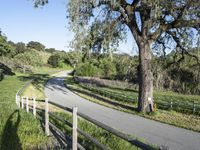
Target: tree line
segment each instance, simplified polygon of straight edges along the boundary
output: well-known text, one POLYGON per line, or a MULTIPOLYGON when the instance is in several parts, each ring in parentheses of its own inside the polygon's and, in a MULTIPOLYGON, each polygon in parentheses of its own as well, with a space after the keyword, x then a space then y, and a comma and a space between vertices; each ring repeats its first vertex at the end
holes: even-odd
MULTIPOLYGON (((138 55, 132 56, 125 54, 121 54, 113 53, 111 58, 109 52, 100 53, 97 51, 92 51, 89 58, 85 55, 85 51, 76 50, 67 52, 63 51, 59 51, 54 48, 45 48, 45 46, 39 42, 32 41, 26 44, 22 42, 15 43, 11 41, 7 41, 6 36, 1 33, 0 36, 0 65, 1 79, 3 78, 3 74, 12 74, 12 70, 21 72, 26 73, 31 73, 34 67, 40 67, 44 65, 48 65, 55 68, 63 68, 67 66, 73 68, 75 76, 89 76, 96 77, 113 80, 127 81, 135 84, 139 86, 139 68, 138 55), (41 56, 41 52, 45 52, 49 54, 46 63, 43 57, 41 56)), ((185 56, 184 60, 178 61, 173 60, 178 59, 182 57, 182 53, 178 53, 177 54, 175 50, 163 57, 162 55, 154 54, 153 57, 153 64, 152 70, 154 78, 153 81, 154 88, 158 90, 171 90, 177 92, 192 94, 200 94, 200 66, 196 61, 195 57, 185 56), (177 57, 175 58, 175 52, 177 57)), ((192 48, 188 51, 194 56, 198 56, 198 48, 192 48)))
POLYGON ((53 53, 57 51, 55 48, 45 48, 45 46, 39 42, 35 41, 31 41, 26 44, 22 42, 15 43, 11 41, 8 41, 6 36, 0 30, 0 79, 2 79, 4 74, 11 74, 11 72, 19 71, 20 72, 26 73, 30 73, 32 72, 34 67, 40 67, 48 63, 44 61, 44 59, 41 53, 43 52, 49 54, 49 56, 53 54, 53 53))

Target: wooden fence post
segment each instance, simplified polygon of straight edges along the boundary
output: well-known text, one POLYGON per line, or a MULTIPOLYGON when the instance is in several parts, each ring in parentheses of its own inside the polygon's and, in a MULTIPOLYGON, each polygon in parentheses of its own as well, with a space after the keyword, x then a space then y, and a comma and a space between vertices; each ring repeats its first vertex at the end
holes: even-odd
POLYGON ((195 105, 195 101, 193 101, 193 113, 195 113, 195 108, 196 110, 195 105))
POLYGON ((72 137, 73 135, 72 144, 72 150, 77 150, 77 122, 78 124, 77 120, 78 122, 77 118, 77 114, 78 108, 77 107, 73 107, 73 130, 72 137))
POLYGON ((29 112, 29 99, 30 98, 26 97, 26 111, 29 112))
POLYGON ((45 98, 45 131, 48 137, 50 135, 49 128, 49 109, 48 102, 48 98, 45 98))
POLYGON ((171 110, 173 106, 173 102, 171 98, 170 104, 170 108, 171 110))
POLYGON ((16 104, 18 104, 18 97, 17 92, 15 97, 16 101, 16 104))
POLYGON ((33 101, 33 114, 35 118, 36 116, 36 98, 34 96, 33 101))
POLYGON ((22 109, 24 109, 24 97, 21 98, 21 104, 22 102, 21 106, 22 104, 22 109))
POLYGON ((17 96, 17 105, 19 109, 20 107, 20 96, 17 96))

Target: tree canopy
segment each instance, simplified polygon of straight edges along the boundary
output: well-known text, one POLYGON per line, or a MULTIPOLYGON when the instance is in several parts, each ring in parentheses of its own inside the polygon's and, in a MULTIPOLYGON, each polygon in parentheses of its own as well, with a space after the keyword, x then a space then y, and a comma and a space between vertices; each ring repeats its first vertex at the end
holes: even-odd
POLYGON ((39 42, 31 41, 27 44, 28 49, 29 48, 35 49, 39 51, 44 51, 45 50, 45 46, 39 42))

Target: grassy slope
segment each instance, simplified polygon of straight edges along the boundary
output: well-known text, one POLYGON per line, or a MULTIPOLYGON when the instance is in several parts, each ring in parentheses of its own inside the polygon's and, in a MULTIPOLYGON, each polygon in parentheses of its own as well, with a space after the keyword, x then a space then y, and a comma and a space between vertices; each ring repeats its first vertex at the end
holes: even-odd
MULTIPOLYGON (((108 107, 116 109, 122 111, 130 113, 135 114, 148 118, 159 121, 165 123, 188 129, 200 132, 200 117, 199 117, 195 115, 189 115, 180 113, 173 111, 157 110, 157 112, 150 114, 145 114, 139 113, 118 107, 102 102, 94 98, 87 96, 83 94, 77 93, 81 96, 89 100, 100 104, 108 107)), ((158 91, 154 93, 156 94, 164 99, 166 97, 171 96, 171 98, 176 99, 180 99, 180 101, 186 99, 190 99, 191 101, 195 100, 197 101, 200 96, 186 95, 179 94, 172 92, 158 92, 158 91), (164 95, 163 97, 161 96, 164 95)), ((105 88, 104 89, 121 93, 131 96, 134 98, 137 98, 137 93, 132 91, 126 91, 117 89, 105 88)), ((83 88, 74 82, 73 82, 72 78, 68 77, 66 80, 67 84, 70 84, 77 88, 84 90, 83 88)))
POLYGON ((45 136, 43 131, 40 126, 40 122, 36 119, 33 118, 31 114, 27 114, 24 110, 18 110, 16 105, 15 102, 15 95, 18 90, 25 84, 25 81, 20 80, 21 76, 17 75, 19 76, 11 76, 7 77, 2 81, 0 83, 0 105, 1 109, 0 110, 0 119, 1 117, 0 126, 0 149, 5 149, 5 150, 18 148, 19 149, 36 148, 43 147, 47 141, 47 137, 45 136))

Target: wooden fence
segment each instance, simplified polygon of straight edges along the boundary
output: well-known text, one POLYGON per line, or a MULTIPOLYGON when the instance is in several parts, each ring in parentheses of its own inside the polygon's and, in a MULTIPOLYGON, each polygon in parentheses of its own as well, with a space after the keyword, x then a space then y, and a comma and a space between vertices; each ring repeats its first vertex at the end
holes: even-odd
MULTIPOLYGON (((96 139, 79 128, 78 127, 78 117, 80 117, 94 124, 103 129, 132 144, 133 145, 146 150, 152 150, 159 149, 158 147, 154 147, 129 136, 100 122, 80 112, 78 112, 78 108, 77 107, 69 108, 55 103, 48 100, 48 98, 45 99, 45 109, 43 109, 37 108, 36 98, 22 97, 16 94, 16 102, 19 108, 26 109, 27 112, 29 112, 30 107, 35 118, 38 110, 44 112, 45 116, 44 122, 45 128, 45 133, 50 136, 50 126, 55 128, 58 129, 58 132, 61 132, 58 127, 57 127, 49 121, 49 117, 53 117, 59 121, 60 121, 72 128, 72 149, 75 150, 79 149, 84 150, 85 148, 78 143, 78 136, 79 134, 83 136, 94 144, 101 149, 105 150, 109 149, 109 148, 101 143, 96 139), (72 123, 57 115, 49 111, 49 104, 50 104, 56 107, 64 110, 71 113, 73 117, 73 121, 72 123)), ((163 146, 159 148, 162 149, 168 149, 168 147, 163 146)), ((65 133, 60 133, 63 134, 65 133)))

